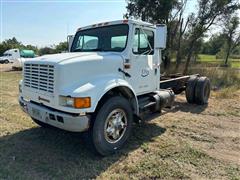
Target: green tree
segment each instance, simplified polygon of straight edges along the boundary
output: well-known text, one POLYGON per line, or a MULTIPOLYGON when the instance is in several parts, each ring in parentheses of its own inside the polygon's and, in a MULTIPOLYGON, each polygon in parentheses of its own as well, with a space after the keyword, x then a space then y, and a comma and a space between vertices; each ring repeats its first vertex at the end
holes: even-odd
POLYGON ((29 45, 24 46, 24 49, 33 50, 35 53, 36 54, 40 53, 38 52, 39 50, 37 46, 34 46, 29 44, 29 45))
POLYGON ((40 48, 39 51, 39 55, 52 54, 56 53, 55 52, 55 49, 51 47, 42 47, 44 48, 40 48))
POLYGON ((196 46, 199 39, 204 36, 204 34, 208 31, 210 27, 218 21, 223 20, 224 15, 230 14, 234 13, 238 8, 239 10, 239 5, 238 0, 198 0, 198 6, 197 13, 193 13, 190 17, 190 20, 188 32, 188 40, 187 57, 183 73, 186 74, 193 54, 194 54, 194 49, 196 49, 196 46))
POLYGON ((25 45, 24 45, 20 42, 14 37, 11 39, 7 39, 0 43, 0 55, 4 55, 3 54, 6 50, 15 48, 22 49, 26 49, 33 50, 35 53, 36 54, 42 55, 47 54, 51 54, 65 52, 68 50, 68 43, 66 42, 60 42, 58 45, 49 47, 44 47, 39 49, 37 46, 29 45, 31 44, 25 45))
MULTIPOLYGON (((178 31, 174 32, 178 34, 176 42, 175 50, 176 48, 176 66, 175 71, 177 71, 182 61, 182 57, 184 56, 182 48, 182 44, 185 42, 183 42, 185 33, 186 32, 189 21, 189 18, 186 19, 188 20, 184 20, 183 16, 184 14, 185 8, 187 4, 188 0, 181 0, 181 6, 179 15, 178 20, 178 24, 176 25, 176 29, 178 29, 178 31)), ((173 41, 173 38, 172 39, 173 41)))
POLYGON ((203 41, 201 53, 203 54, 207 54, 216 55, 219 51, 220 53, 220 51, 223 46, 225 42, 225 37, 222 33, 220 34, 214 34, 208 41, 204 42, 203 41))
POLYGON ((26 45, 26 46, 24 45, 20 42, 14 37, 13 38, 4 40, 1 44, 0 42, 0 55, 3 55, 4 52, 10 49, 15 49, 13 48, 22 49, 26 49, 33 50, 37 55, 38 51, 38 48, 36 46, 30 45, 26 45))
POLYGON ((68 51, 68 43, 66 42, 61 42, 57 45, 56 45, 55 49, 56 53, 59 53, 68 51))
POLYGON ((3 55, 4 52, 9 49, 18 48, 24 47, 22 43, 18 41, 14 36, 12 39, 9 39, 5 40, 1 43, 0 44, 0 55, 3 55))
POLYGON ((240 32, 238 30, 240 22, 239 21, 239 17, 236 15, 227 15, 224 22, 223 34, 225 35, 226 39, 226 53, 225 62, 224 62, 227 67, 229 57, 231 52, 232 52, 234 48, 236 48, 239 44, 240 46, 240 32))
MULTIPOLYGON (((240 45, 237 45, 236 48, 233 49, 232 54, 237 56, 240 57, 240 45)), ((238 57, 238 59, 239 59, 239 58, 238 57)))

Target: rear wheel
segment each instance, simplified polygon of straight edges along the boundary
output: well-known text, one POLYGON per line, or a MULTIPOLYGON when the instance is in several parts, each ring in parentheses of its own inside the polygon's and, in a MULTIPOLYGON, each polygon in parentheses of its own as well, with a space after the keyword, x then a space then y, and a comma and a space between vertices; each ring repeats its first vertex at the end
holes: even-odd
POLYGON ((9 60, 4 60, 4 63, 7 64, 9 63, 9 60))
POLYGON ((211 88, 210 81, 207 77, 200 77, 197 82, 195 90, 195 103, 201 105, 206 104, 208 103, 209 95, 210 97, 210 92, 211 88))
POLYGON ((113 97, 111 98, 105 102, 98 112, 95 119, 93 126, 90 132, 91 133, 92 143, 96 151, 100 154, 104 156, 108 155, 113 153, 122 147, 126 142, 131 132, 133 117, 132 109, 131 108, 130 104, 125 98, 121 97, 113 97))
POLYGON ((189 102, 187 103, 195 103, 195 90, 198 79, 198 78, 197 76, 193 76, 189 78, 185 92, 187 101, 189 102))

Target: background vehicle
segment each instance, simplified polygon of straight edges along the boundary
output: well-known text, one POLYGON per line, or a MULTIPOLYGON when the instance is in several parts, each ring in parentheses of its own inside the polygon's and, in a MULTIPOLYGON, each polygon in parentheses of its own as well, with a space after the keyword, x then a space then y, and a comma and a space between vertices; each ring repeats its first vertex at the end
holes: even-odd
POLYGON ((24 63, 23 79, 19 85, 20 94, 19 99, 20 104, 23 110, 30 115, 35 122, 42 126, 51 125, 68 131, 79 132, 87 131, 88 142, 92 144, 95 150, 102 155, 107 155, 113 153, 125 144, 130 134, 133 127, 132 125, 134 120, 144 119, 146 115, 160 112, 164 108, 171 108, 174 102, 174 95, 186 90, 186 96, 189 103, 204 104, 208 102, 210 90, 210 82, 208 78, 197 75, 187 76, 176 75, 164 76, 160 76, 160 67, 162 52, 166 45, 166 25, 160 25, 155 26, 149 23, 130 20, 123 20, 97 24, 78 29, 75 36, 69 36, 69 53, 42 56, 24 63))
POLYGON ((14 49, 10 49, 6 51, 5 51, 2 57, 0 57, 0 63, 14 63, 17 59, 22 58, 31 58, 35 57, 35 55, 34 51, 30 50, 24 50, 14 49))

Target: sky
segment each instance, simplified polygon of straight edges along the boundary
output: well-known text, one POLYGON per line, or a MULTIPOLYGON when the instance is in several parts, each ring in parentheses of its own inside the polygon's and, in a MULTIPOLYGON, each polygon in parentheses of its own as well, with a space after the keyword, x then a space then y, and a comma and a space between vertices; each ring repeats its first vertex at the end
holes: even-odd
POLYGON ((24 44, 31 44, 40 47, 52 45, 66 40, 67 35, 74 34, 79 27, 101 22, 123 19, 123 14, 126 13, 126 4, 125 0, 86 0, 52 1, 41 0, 36 1, 8 0, 1 0, 1 41, 14 37, 15 37, 24 44))
MULTIPOLYGON (((123 16, 126 12, 126 6, 127 4, 125 0, 0 0, 0 14, 1 18, 0 25, 0 41, 14 37, 19 41, 26 45, 28 44, 35 45, 39 47, 54 45, 58 44, 59 42, 66 41, 67 35, 71 35, 75 33, 78 28, 84 26, 102 22, 123 19, 123 16)), ((192 12, 196 9, 196 0, 189 0, 189 3, 186 9, 187 13, 192 12)))

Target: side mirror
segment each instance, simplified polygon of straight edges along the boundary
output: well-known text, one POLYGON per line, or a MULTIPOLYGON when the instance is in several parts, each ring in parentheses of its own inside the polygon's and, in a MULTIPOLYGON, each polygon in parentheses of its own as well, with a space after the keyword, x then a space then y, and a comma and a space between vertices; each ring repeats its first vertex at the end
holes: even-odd
POLYGON ((166 48, 167 32, 167 26, 165 25, 160 25, 162 24, 156 26, 156 28, 155 44, 156 49, 164 49, 166 48))
POLYGON ((69 35, 67 36, 68 48, 69 53, 71 50, 72 42, 73 44, 74 35, 69 35))

